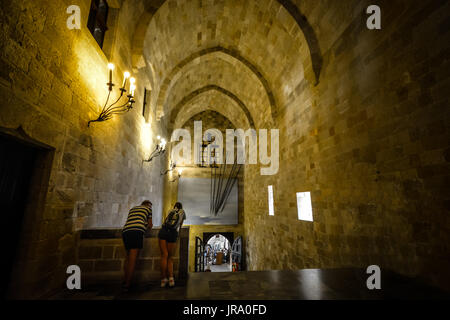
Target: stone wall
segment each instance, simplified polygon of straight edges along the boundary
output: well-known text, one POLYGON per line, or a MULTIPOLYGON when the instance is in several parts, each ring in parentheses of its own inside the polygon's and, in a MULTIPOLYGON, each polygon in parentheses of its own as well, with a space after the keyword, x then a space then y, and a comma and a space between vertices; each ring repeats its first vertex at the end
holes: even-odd
MULTIPOLYGON (((423 277, 439 286, 450 287, 448 275, 450 247, 449 228, 449 165, 450 117, 448 106, 449 73, 448 56, 449 51, 448 2, 438 1, 409 2, 405 1, 379 1, 382 11, 382 31, 371 31, 366 28, 364 7, 353 15, 343 16, 330 10, 325 14, 318 5, 312 11, 313 1, 303 1, 300 5, 322 40, 328 35, 321 32, 330 21, 338 22, 331 41, 322 41, 323 69, 317 86, 304 78, 285 104, 281 105, 275 125, 280 129, 281 164, 279 173, 272 177, 260 177, 256 168, 246 168, 244 225, 247 238, 247 257, 250 270, 314 268, 326 268, 350 266, 366 267, 372 264, 408 275, 423 277), (314 222, 298 221, 297 216, 296 192, 311 191, 314 222), (268 217, 267 187, 270 183, 274 186, 275 217, 268 217)), ((341 10, 347 8, 339 3, 341 10)))
MULTIPOLYGON (((239 225, 225 228, 244 236, 248 269, 254 270, 344 267, 366 267, 372 263, 404 274, 424 277, 438 285, 449 287, 449 165, 450 118, 448 107, 449 2, 429 0, 412 3, 408 0, 376 2, 382 9, 382 30, 367 30, 366 25, 368 0, 324 1, 279 0, 159 1, 151 15, 140 0, 114 1, 104 50, 100 49, 86 27, 90 0, 66 1, 21 0, 0 2, 0 125, 3 133, 21 127, 28 137, 48 150, 41 163, 42 177, 50 177, 39 186, 39 205, 27 209, 25 229, 13 282, 17 297, 36 297, 65 284, 67 265, 77 262, 77 230, 121 227, 130 208, 148 197, 154 202, 154 225, 176 200, 176 183, 168 183, 175 177, 159 175, 170 159, 167 155, 142 164, 154 148, 157 135, 167 136, 172 126, 181 124, 205 109, 217 110, 236 126, 254 125, 256 129, 280 128, 280 169, 276 176, 261 176, 258 166, 246 166, 240 196, 239 225), (87 127, 88 121, 96 117, 106 98, 107 65, 110 61, 116 64, 114 79, 119 83, 125 70, 132 70, 138 84, 135 108, 130 113, 87 127), (298 221, 295 192, 311 191, 315 222, 298 221), (70 30, 66 28, 67 6, 78 3, 82 14, 82 30, 70 30), (274 185, 275 216, 268 217, 267 185, 274 185), (151 91, 149 110, 142 116, 144 86, 151 91), (142 55, 135 50, 143 47, 142 55)), ((204 231, 194 228, 190 240, 204 231)))
POLYGON ((130 208, 148 197, 155 203, 153 208, 155 224, 160 220, 162 209, 158 200, 162 198, 163 181, 159 175, 160 162, 156 161, 150 165, 142 164, 142 160, 148 156, 155 146, 156 135, 165 132, 150 114, 147 123, 142 115, 143 88, 150 86, 145 68, 131 72, 137 79, 136 107, 130 112, 103 123, 94 123, 88 128, 88 121, 96 118, 107 97, 107 63, 115 63, 114 81, 121 84, 124 70, 132 71, 129 30, 133 30, 137 22, 134 18, 136 9, 127 1, 119 8, 112 8, 104 51, 102 51, 86 27, 91 0, 67 1, 24 1, 2 1, 0 9, 0 56, 0 128, 17 129, 20 125, 26 134, 32 139, 53 149, 53 157, 47 165, 51 168, 43 205, 28 212, 25 221, 31 231, 22 242, 12 284, 13 296, 30 298, 40 296, 51 290, 65 285, 67 265, 77 264, 76 245, 76 231, 83 229, 121 227, 130 208), (77 4, 81 7, 82 30, 69 30, 65 24, 69 16, 66 12, 68 5, 77 4))
MULTIPOLYGON (((107 283, 120 283, 123 276, 123 272, 125 257, 125 251, 120 230, 116 231, 110 229, 108 230, 88 230, 81 232, 78 250, 79 265, 82 272, 82 281, 83 285, 107 283)), ((136 264, 136 269, 134 280, 137 283, 160 280, 160 252, 157 235, 160 229, 155 227, 151 232, 147 232, 144 242, 144 246, 140 253, 139 258, 136 264)), ((182 229, 175 251, 174 262, 174 275, 177 280, 185 280, 187 276, 187 255, 189 236, 189 228, 182 229), (181 269, 180 265, 185 265, 181 269)))

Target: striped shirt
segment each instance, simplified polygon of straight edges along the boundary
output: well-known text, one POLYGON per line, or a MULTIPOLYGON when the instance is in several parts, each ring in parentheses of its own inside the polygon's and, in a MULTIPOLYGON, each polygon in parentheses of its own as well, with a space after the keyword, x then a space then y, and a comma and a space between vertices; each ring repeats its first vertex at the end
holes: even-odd
POLYGON ((149 207, 141 205, 142 206, 137 206, 132 208, 129 212, 128 217, 122 232, 133 230, 140 231, 145 233, 147 229, 149 219, 152 218, 152 211, 149 207))

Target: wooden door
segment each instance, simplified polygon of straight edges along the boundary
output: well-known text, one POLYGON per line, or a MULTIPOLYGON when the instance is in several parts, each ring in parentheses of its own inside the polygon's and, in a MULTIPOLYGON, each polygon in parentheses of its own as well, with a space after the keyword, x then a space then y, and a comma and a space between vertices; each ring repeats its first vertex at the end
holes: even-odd
POLYGON ((195 272, 204 272, 204 247, 202 239, 198 237, 196 237, 195 248, 195 272))
POLYGON ((242 253, 242 238, 240 235, 233 243, 231 252, 232 264, 235 265, 236 265, 236 267, 235 271, 241 271, 242 269, 242 260, 243 262, 242 253))
POLYGON ((3 245, 1 265, 3 272, 1 283, 1 296, 5 295, 9 285, 12 268, 15 259, 21 232, 25 210, 29 193, 30 184, 35 165, 38 150, 9 138, 0 135, 0 211, 2 215, 2 223, 1 242, 3 245))

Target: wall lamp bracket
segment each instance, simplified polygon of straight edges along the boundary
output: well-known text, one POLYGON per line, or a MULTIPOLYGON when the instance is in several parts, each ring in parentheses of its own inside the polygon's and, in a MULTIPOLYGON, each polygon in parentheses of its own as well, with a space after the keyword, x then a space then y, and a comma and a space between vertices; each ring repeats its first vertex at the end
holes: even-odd
POLYGON ((148 159, 144 159, 143 162, 150 162, 157 157, 164 155, 166 151, 166 145, 167 143, 165 139, 161 139, 160 135, 159 137, 158 135, 158 143, 155 148, 155 149, 150 155, 148 159))
POLYGON ((183 171, 182 169, 178 169, 178 173, 177 177, 174 177, 176 178, 170 181, 171 182, 175 182, 180 179, 183 171))
POLYGON ((170 172, 174 170, 176 167, 176 163, 171 163, 169 167, 169 169, 168 169, 163 172, 161 172, 161 176, 165 175, 170 172))
POLYGON ((115 115, 119 115, 127 113, 133 108, 133 104, 137 101, 134 100, 134 95, 136 88, 135 82, 135 78, 130 78, 130 73, 125 71, 124 76, 123 86, 119 88, 120 94, 118 99, 110 104, 108 104, 110 99, 113 88, 115 85, 112 80, 112 73, 114 69, 114 65, 111 63, 108 64, 109 72, 109 82, 107 83, 108 89, 108 95, 105 103, 98 117, 94 120, 90 120, 88 123, 88 127, 90 127, 90 124, 94 122, 101 122, 109 120, 115 115), (128 81, 129 77, 130 87, 129 86, 130 93, 126 95, 127 91, 126 88, 128 81), (125 103, 121 101, 123 97, 127 98, 125 103))

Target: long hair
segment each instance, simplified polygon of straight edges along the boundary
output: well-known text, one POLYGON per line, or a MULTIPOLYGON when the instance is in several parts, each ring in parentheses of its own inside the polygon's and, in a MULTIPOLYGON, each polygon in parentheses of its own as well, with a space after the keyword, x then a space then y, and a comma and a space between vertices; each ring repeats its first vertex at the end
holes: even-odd
POLYGON ((180 210, 182 209, 182 204, 180 202, 176 202, 174 206, 174 208, 178 208, 176 209, 180 210))

